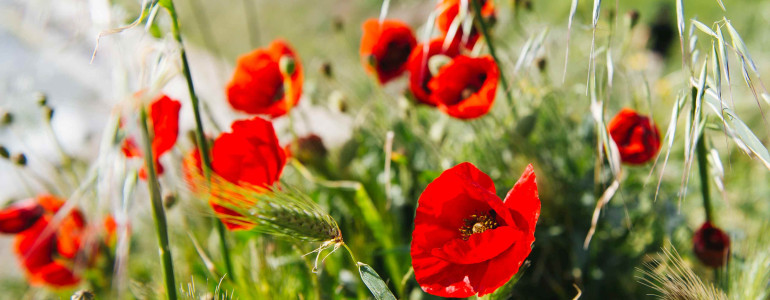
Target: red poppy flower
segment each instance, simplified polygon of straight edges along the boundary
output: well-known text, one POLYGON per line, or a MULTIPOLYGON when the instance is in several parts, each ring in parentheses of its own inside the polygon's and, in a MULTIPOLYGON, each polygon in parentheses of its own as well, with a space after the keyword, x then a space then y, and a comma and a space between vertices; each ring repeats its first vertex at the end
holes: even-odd
POLYGON ((76 258, 82 247, 82 240, 85 229, 85 222, 81 213, 74 209, 58 221, 53 217, 64 204, 62 200, 45 194, 36 199, 37 203, 46 210, 45 214, 40 217, 34 225, 18 234, 16 238, 16 252, 22 264, 28 275, 30 283, 36 285, 48 285, 58 287, 72 286, 80 281, 72 268, 76 258))
POLYGON ((469 297, 477 294, 481 296, 491 293, 512 278, 531 251, 536 223, 540 212, 540 206, 533 168, 530 164, 503 201, 496 194, 492 180, 470 163, 462 163, 445 171, 426 187, 419 199, 414 222, 415 226, 412 236, 411 255, 416 280, 424 291, 440 297, 469 297))
POLYGON ((638 114, 633 110, 624 107, 610 122, 608 128, 611 136, 617 145, 620 155, 621 161, 625 163, 638 165, 646 162, 653 158, 658 152, 660 148, 660 135, 656 124, 650 118, 638 114))
MULTIPOLYGON (((262 187, 272 186, 279 178, 286 162, 286 156, 278 141, 272 123, 256 116, 254 119, 236 121, 231 125, 232 132, 221 134, 214 142, 212 150, 212 168, 214 172, 223 178, 235 184, 247 184, 262 187)), ((234 211, 211 202, 212 206, 217 213, 232 216, 239 216, 234 211)), ((236 223, 222 220, 229 229, 249 229, 254 225, 236 223)))
POLYGON ((0 211, 0 233, 12 234, 21 232, 31 227, 44 214, 44 208, 33 199, 28 199, 26 200, 18 201, 1 210, 0 211))
POLYGON ((360 48, 360 55, 365 69, 371 73, 376 75, 380 83, 384 84, 393 79, 401 75, 406 69, 406 64, 411 52, 417 43, 416 39, 410 27, 402 22, 395 20, 385 20, 381 22, 376 19, 369 19, 364 22, 362 27, 363 31, 360 48))
MULTIPOLYGON (((149 108, 150 120, 149 120, 153 133, 153 137, 151 146, 154 158, 156 171, 159 176, 165 171, 159 161, 159 157, 171 149, 174 145, 178 137, 179 113, 181 106, 180 102, 172 99, 165 95, 161 95, 152 102, 149 108)), ((129 137, 124 140, 121 150, 127 158, 138 157, 142 157, 143 153, 136 143, 133 138, 129 137)), ((139 174, 142 179, 146 179, 147 175, 145 167, 141 167, 139 174)))
POLYGON ((444 38, 437 38, 430 41, 427 45, 423 43, 416 46, 410 55, 407 68, 410 73, 410 89, 417 100, 423 103, 433 106, 437 105, 431 101, 431 91, 428 86, 429 82, 433 77, 429 69, 429 60, 435 55, 445 55, 452 58, 459 54, 459 45, 456 43, 451 43, 448 47, 444 47, 444 38))
POLYGON ((707 221, 700 228, 695 234, 693 238, 693 248, 696 255, 702 263, 710 267, 717 268, 723 266, 729 257, 730 247, 730 240, 728 235, 723 231, 707 221))
POLYGON ((428 86, 432 92, 431 100, 442 111, 456 118, 463 119, 470 119, 480 117, 489 111, 495 99, 499 75, 498 67, 490 56, 485 56, 474 58, 463 55, 458 55, 449 63, 440 69, 438 74, 429 81, 428 86))
MULTIPOLYGON (((452 24, 458 16, 460 10, 461 0, 443 0, 438 5, 438 11, 440 12, 436 20, 437 28, 445 35, 449 34, 451 29, 452 24)), ((458 23, 455 35, 453 40, 460 41, 464 41, 463 45, 469 49, 473 48, 479 37, 479 34, 473 25, 469 34, 465 38, 462 29, 462 24, 458 23)), ((483 18, 488 20, 493 21, 495 17, 495 7, 492 0, 480 0, 481 14, 483 18)), ((473 18, 473 4, 468 1, 468 15, 473 18)))
POLYGON ((250 114, 266 114, 273 118, 285 115, 290 109, 298 104, 302 92, 303 76, 302 67, 298 57, 284 40, 275 40, 266 48, 261 48, 239 57, 235 71, 227 87, 227 98, 233 108, 250 114))

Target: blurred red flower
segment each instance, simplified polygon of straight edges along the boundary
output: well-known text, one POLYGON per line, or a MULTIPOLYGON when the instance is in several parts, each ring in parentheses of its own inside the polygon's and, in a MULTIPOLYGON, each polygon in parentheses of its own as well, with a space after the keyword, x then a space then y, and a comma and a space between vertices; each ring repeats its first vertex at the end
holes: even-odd
POLYGON ((705 265, 715 268, 723 266, 729 258, 730 246, 730 240, 728 235, 723 231, 707 221, 696 232, 693 238, 693 248, 696 255, 701 262, 705 265))
POLYGON ((402 22, 395 20, 385 20, 382 22, 376 19, 369 19, 362 24, 363 34, 360 46, 360 54, 363 64, 367 71, 376 75, 380 83, 384 84, 393 79, 401 75, 406 69, 406 64, 411 52, 417 43, 416 39, 410 27, 402 22))
POLYGON ((463 55, 458 55, 449 63, 440 69, 437 75, 430 80, 428 86, 432 92, 431 97, 431 102, 435 103, 440 110, 456 118, 463 119, 470 119, 480 117, 489 111, 494 101, 499 77, 499 70, 493 59, 489 56, 474 58, 463 55))
POLYGON ((416 280, 424 291, 440 297, 469 297, 477 294, 481 296, 491 293, 512 278, 531 251, 536 223, 540 213, 540 206, 533 168, 530 164, 502 202, 497 195, 492 179, 467 161, 445 171, 426 187, 419 199, 414 222, 415 226, 412 236, 411 255, 416 280))
MULTIPOLYGON (((479 38, 479 34, 475 26, 471 26, 470 33, 466 35, 463 31, 462 20, 457 20, 456 29, 452 29, 452 24, 458 16, 460 11, 461 0, 443 0, 438 5, 439 14, 436 20, 436 24, 438 28, 445 36, 450 34, 454 30, 453 40, 458 41, 463 41, 462 45, 468 49, 472 49, 479 38)), ((494 23, 495 15, 495 7, 492 0, 480 0, 481 14, 483 18, 494 23)), ((468 7, 467 14, 471 17, 475 17, 473 13, 473 4, 467 1, 468 7)))
MULTIPOLYGON (((272 123, 258 117, 247 120, 238 120, 231 125, 232 132, 222 133, 214 142, 212 150, 212 168, 214 172, 226 180, 238 185, 245 184, 261 187, 270 187, 279 179, 286 162, 286 155, 276 136, 272 123)), ((239 214, 214 202, 209 202, 216 213, 237 217, 239 214)), ((232 222, 222 219, 229 229, 250 229, 253 225, 240 222, 232 222)))
POLYGON ((238 58, 237 65, 232 77, 227 87, 227 98, 233 108, 250 114, 264 114, 274 118, 285 115, 290 109, 298 104, 302 92, 303 76, 302 67, 299 58, 285 41, 279 39, 274 41, 266 48, 257 49, 238 58))
POLYGON ((45 213, 29 228, 19 233, 16 237, 16 253, 28 275, 30 284, 37 285, 48 285, 56 287, 65 287, 79 283, 80 279, 74 272, 75 261, 82 248, 86 224, 82 213, 74 208, 58 220, 55 215, 65 202, 51 195, 42 195, 35 199, 39 206, 45 208, 45 213))
POLYGON ((44 208, 33 199, 28 199, 26 200, 18 201, 0 210, 0 233, 11 234, 19 233, 31 227, 44 213, 44 208))
MULTIPOLYGON (((150 118, 149 122, 153 133, 151 146, 157 174, 160 175, 165 171, 159 161, 159 157, 172 148, 176 142, 178 135, 179 121, 179 113, 181 106, 180 102, 172 99, 165 95, 161 95, 150 104, 149 110, 150 118)), ((123 153, 127 158, 136 157, 142 157, 143 153, 132 137, 125 139, 121 147, 123 153)), ((139 174, 142 179, 147 179, 147 172, 144 165, 140 170, 139 174)))
POLYGON ((452 58, 459 54, 459 47, 457 43, 452 43, 445 48, 443 38, 436 38, 427 43, 422 43, 416 46, 409 57, 407 69, 410 73, 410 88, 416 99, 422 103, 433 106, 437 105, 431 101, 431 91, 428 86, 429 82, 433 77, 429 69, 429 62, 432 57, 436 55, 443 55, 452 58), (427 47, 427 52, 425 51, 427 47))
POLYGON ((608 129, 612 138, 617 145, 620 155, 621 161, 630 164, 642 164, 653 158, 658 152, 660 148, 660 135, 656 124, 650 118, 637 114, 633 109, 624 108, 610 121, 608 129))

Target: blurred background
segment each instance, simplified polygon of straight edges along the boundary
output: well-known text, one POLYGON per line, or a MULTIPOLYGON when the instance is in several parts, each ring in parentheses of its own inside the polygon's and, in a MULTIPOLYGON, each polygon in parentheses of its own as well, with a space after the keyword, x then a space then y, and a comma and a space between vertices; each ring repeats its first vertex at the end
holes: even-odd
MULTIPOLYGON (((690 261, 691 233, 704 221, 698 186, 692 178, 687 196, 678 197, 683 175, 683 149, 681 139, 675 145, 656 200, 657 170, 650 176, 650 167, 628 168, 622 186, 601 217, 600 226, 588 251, 582 247, 595 203, 594 172, 595 138, 584 91, 591 43, 592 1, 580 1, 572 30, 566 79, 563 84, 569 1, 497 0, 498 20, 493 32, 502 51, 504 70, 512 80, 522 116, 529 116, 530 127, 509 119, 511 127, 487 132, 491 119, 442 125, 443 138, 428 140, 435 123, 449 122, 436 112, 412 105, 403 95, 405 79, 380 89, 362 69, 358 52, 362 21, 380 15, 382 1, 220 0, 176 0, 176 4, 198 94, 212 111, 206 123, 225 130, 231 121, 243 117, 228 107, 224 91, 238 56, 283 37, 295 48, 306 71, 304 93, 295 127, 300 135, 316 133, 330 150, 329 164, 339 169, 317 172, 328 179, 353 179, 363 181, 375 198, 386 194, 381 182, 393 181, 393 231, 397 232, 398 255, 407 261, 412 212, 420 192, 442 169, 469 159, 492 176, 501 194, 511 187, 527 162, 535 162, 544 207, 529 265, 513 293, 518 298, 561 299, 575 296, 574 283, 581 287, 585 299, 642 297, 651 291, 636 280, 639 266, 669 241, 690 261), (395 132, 394 151, 404 157, 394 163, 393 179, 382 177, 383 146, 387 131, 395 132), (548 30, 540 51, 519 63, 523 43, 548 30)), ((8 161, 0 161, 0 203, 37 194, 43 187, 35 184, 33 176, 49 176, 61 162, 56 148, 51 146, 54 135, 66 152, 84 162, 94 159, 111 111, 122 101, 151 82, 158 70, 151 53, 175 51, 167 17, 160 15, 150 27, 143 23, 114 34, 101 34, 132 23, 141 15, 141 1, 73 0, 0 0, 0 112, 13 115, 13 125, 0 128, 0 144, 14 153, 25 153, 31 172, 20 170, 8 161), (36 100, 44 93, 55 113, 50 134, 36 100)), ((652 115, 664 135, 678 90, 686 87, 673 0, 604 1, 596 39, 605 44, 616 38, 616 87, 606 95, 609 118, 622 107, 632 107, 652 115), (638 25, 630 29, 622 28, 631 11, 639 12, 638 25)), ((724 166, 723 191, 712 192, 719 221, 737 244, 761 234, 769 214, 770 177, 766 168, 729 143, 718 128, 710 135, 724 166)), ((764 79, 770 77, 770 56, 765 52, 770 39, 765 29, 770 25, 770 1, 725 0, 726 12, 715 1, 686 0, 685 19, 696 18, 708 26, 726 16, 743 37, 764 79)), ((763 142, 768 145, 767 102, 755 101, 734 69, 732 90, 736 111, 763 142)), ((411 24, 421 41, 434 1, 392 0, 387 15, 411 24)), ((0 236, 0 287, 23 291, 24 276, 14 260, 11 237, 0 236)), ((140 201, 128 211, 136 232, 151 231, 147 203, 140 201)), ((182 76, 174 76, 162 91, 186 104, 189 99, 182 76)), ((353 210, 333 212, 345 231, 363 230, 353 210)), ((327 207, 349 194, 321 189, 316 196, 327 207)), ((182 107, 181 133, 194 128, 190 109, 182 107)), ((146 251, 146 274, 153 274, 154 249, 146 251)), ((199 209, 170 211, 171 219, 190 213, 202 215, 199 209)), ((287 121, 276 122, 283 141, 288 139, 287 121)), ((342 287, 350 274, 328 280, 342 287)), ((177 247, 188 246, 183 232, 179 232, 177 247)), ((287 171, 288 180, 302 181, 297 172, 287 171)), ((382 264, 376 250, 372 259, 374 267, 382 264)), ((495 120, 510 118, 503 112, 494 112, 495 120)), ((192 265, 181 277, 199 273, 192 265)), ((179 68, 178 63, 168 63, 169 72, 179 68)), ((216 279, 198 280, 208 287, 216 279)), ((366 245, 366 238, 350 243, 366 245)), ((287 269, 285 275, 304 270, 287 269)), ((204 233, 201 240, 213 239, 204 233)))

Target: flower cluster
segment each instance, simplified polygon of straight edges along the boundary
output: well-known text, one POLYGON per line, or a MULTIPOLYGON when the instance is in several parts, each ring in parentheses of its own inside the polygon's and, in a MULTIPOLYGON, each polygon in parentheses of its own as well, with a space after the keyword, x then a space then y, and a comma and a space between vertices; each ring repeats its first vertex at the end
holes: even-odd
POLYGON ((71 208, 67 211, 64 207, 65 202, 57 197, 49 195, 41 195, 37 197, 19 201, 12 204, 0 211, 0 232, 8 234, 16 234, 15 250, 19 260, 27 275, 31 284, 36 285, 47 285, 55 287, 65 287, 77 284, 81 280, 77 268, 88 260, 85 256, 84 242, 86 234, 86 221, 83 215, 79 210, 71 208))
MULTIPOLYGON (((381 84, 387 83, 409 71, 409 88, 414 98, 420 103, 435 107, 453 117, 461 119, 471 119, 483 116, 491 109, 495 99, 500 72, 493 58, 489 54, 471 58, 466 52, 473 49, 479 39, 479 32, 472 26, 463 26, 472 19, 467 17, 474 6, 463 7, 460 0, 446 0, 439 3, 437 9, 440 13, 436 25, 442 35, 418 44, 411 27, 398 20, 382 20, 370 19, 364 22, 360 50, 361 61, 366 70, 375 75, 381 84)), ((494 8, 493 1, 481 1, 481 15, 486 19, 494 19, 494 8)))

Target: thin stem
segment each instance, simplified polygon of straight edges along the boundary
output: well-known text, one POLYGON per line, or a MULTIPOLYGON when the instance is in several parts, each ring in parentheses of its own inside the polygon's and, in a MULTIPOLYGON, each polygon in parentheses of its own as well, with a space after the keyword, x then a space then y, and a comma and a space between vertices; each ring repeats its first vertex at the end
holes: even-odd
POLYGON ((489 49, 490 54, 493 58, 499 70, 500 78, 504 91, 514 117, 516 116, 516 109, 514 101, 509 88, 507 79, 503 70, 501 62, 496 53, 492 38, 488 30, 488 26, 483 18, 481 14, 481 8, 480 4, 478 0, 470 0, 473 6, 474 16, 474 20, 478 23, 476 23, 481 30, 483 36, 489 49))
POLYGON ((142 134, 144 142, 144 154, 145 165, 148 175, 147 181, 149 189, 154 219, 156 228, 164 278, 166 287, 167 299, 177 299, 171 252, 169 245, 166 217, 161 196, 160 188, 155 167, 154 157, 152 152, 150 135, 149 133, 146 108, 142 105, 140 112, 142 134))
POLYGON ((55 147, 61 158, 62 167, 68 172, 75 184, 78 185, 80 184, 79 179, 74 167, 72 159, 70 155, 66 153, 53 128, 52 121, 52 108, 46 107, 43 118, 44 118, 46 126, 45 126, 50 136, 55 147))
MULTIPOLYGON (((180 56, 182 62, 183 72, 186 80, 194 115, 196 126, 196 138, 199 149, 199 153, 202 163, 202 169, 205 177, 210 181, 211 175, 211 164, 209 148, 204 133, 200 109, 199 100, 195 92, 193 81, 184 45, 179 28, 178 18, 172 0, 167 0, 165 6, 169 13, 172 21, 172 26, 171 30, 174 37, 179 44, 180 56)), ((230 278, 234 279, 234 274, 231 262, 228 246, 226 242, 226 231, 222 227, 221 221, 217 220, 218 224, 217 226, 220 237, 221 247, 227 273, 230 274, 230 278)))
POLYGON ((704 133, 701 133, 697 145, 697 156, 700 176, 702 196, 703 198, 703 204, 705 212, 707 222, 711 222, 713 214, 712 213, 712 207, 710 199, 709 180, 708 168, 707 159, 707 152, 705 144, 705 137, 704 133))
POLYGON ((342 244, 346 249, 350 255, 351 259, 352 259, 353 263, 357 265, 358 264, 358 260, 355 257, 352 250, 350 248, 347 244, 343 242, 342 244))

